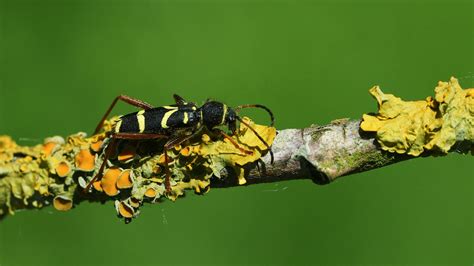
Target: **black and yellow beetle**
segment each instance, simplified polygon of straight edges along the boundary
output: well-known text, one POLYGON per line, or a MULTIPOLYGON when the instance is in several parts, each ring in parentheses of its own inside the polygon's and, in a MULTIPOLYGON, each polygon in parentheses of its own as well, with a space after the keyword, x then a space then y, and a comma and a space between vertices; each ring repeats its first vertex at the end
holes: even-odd
POLYGON ((237 148, 243 153, 248 154, 253 153, 244 149, 238 145, 233 138, 217 127, 222 126, 227 126, 233 136, 235 133, 238 121, 250 129, 264 144, 269 150, 271 157, 271 161, 273 164, 273 154, 270 147, 254 129, 237 115, 239 110, 245 108, 261 108, 265 110, 269 113, 271 120, 271 127, 274 123, 274 116, 270 109, 262 105, 256 104, 241 105, 233 109, 223 103, 215 101, 207 101, 200 108, 193 103, 185 101, 183 98, 174 94, 175 104, 166 106, 156 107, 137 99, 124 95, 116 97, 97 126, 94 134, 98 133, 102 128, 104 122, 107 118, 118 100, 120 100, 142 109, 140 111, 120 116, 113 126, 113 130, 107 133, 111 141, 106 149, 103 162, 98 172, 85 188, 88 192, 93 182, 101 178, 107 160, 111 156, 116 139, 130 139, 134 140, 145 139, 167 139, 163 149, 165 160, 165 168, 166 174, 165 183, 166 191, 170 193, 170 172, 168 168, 169 159, 167 153, 168 150, 187 141, 200 132, 203 127, 218 134, 227 139, 237 148))

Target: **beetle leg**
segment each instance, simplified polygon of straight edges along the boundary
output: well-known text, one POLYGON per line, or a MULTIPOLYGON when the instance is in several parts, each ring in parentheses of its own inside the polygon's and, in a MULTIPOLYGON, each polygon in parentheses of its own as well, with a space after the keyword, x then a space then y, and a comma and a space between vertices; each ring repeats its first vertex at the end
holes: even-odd
POLYGON ((171 193, 171 183, 170 185, 171 177, 171 173, 170 173, 168 164, 169 162, 169 158, 167 152, 167 151, 171 149, 175 146, 179 145, 199 134, 200 130, 200 129, 195 132, 189 135, 181 136, 177 136, 171 139, 166 143, 165 142, 163 153, 164 151, 165 159, 165 171, 166 175, 165 180, 165 186, 167 194, 171 193))
POLYGON ((171 174, 169 168, 169 158, 167 153, 168 151, 169 150, 165 147, 163 150, 164 155, 165 159, 165 189, 167 194, 169 195, 171 192, 171 186, 170 182, 171 178, 171 174))
POLYGON ((270 159, 271 164, 275 163, 274 162, 274 155, 272 150, 270 146, 258 133, 258 132, 247 123, 243 121, 240 117, 237 117, 237 120, 239 120, 239 122, 243 124, 254 133, 261 142, 266 146, 269 151, 271 159, 270 159))
POLYGON ((97 173, 89 183, 84 190, 84 192, 88 192, 93 183, 98 180, 102 176, 106 163, 108 159, 112 154, 113 151, 115 147, 116 141, 118 139, 127 139, 131 140, 150 139, 168 138, 170 137, 165 135, 159 134, 153 134, 131 133, 115 133, 111 135, 110 134, 111 141, 106 148, 105 152, 104 159, 98 172, 97 173))
POLYGON ((253 154, 253 152, 248 150, 246 150, 239 145, 232 137, 228 135, 223 131, 220 129, 217 128, 213 129, 214 132, 220 135, 226 139, 227 139, 233 144, 235 148, 239 149, 242 153, 249 155, 253 154))
POLYGON ((101 177, 102 177, 103 172, 108 159, 111 155, 113 151, 115 148, 116 141, 117 139, 112 137, 110 142, 107 147, 105 151, 105 153, 102 164, 101 165, 98 172, 97 173, 88 184, 84 189, 84 192, 89 192, 90 189, 93 183, 99 179, 101 177))

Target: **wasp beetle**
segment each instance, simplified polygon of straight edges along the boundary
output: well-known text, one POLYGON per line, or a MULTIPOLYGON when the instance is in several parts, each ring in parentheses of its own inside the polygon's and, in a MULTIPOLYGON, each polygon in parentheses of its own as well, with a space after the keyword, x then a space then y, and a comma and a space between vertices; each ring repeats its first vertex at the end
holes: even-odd
POLYGON ((166 139, 163 149, 165 160, 165 172, 166 170, 165 187, 168 194, 171 190, 170 183, 170 172, 168 167, 169 159, 166 151, 183 143, 198 134, 204 127, 218 134, 227 139, 237 148, 243 153, 248 154, 253 153, 239 146, 237 142, 222 130, 217 127, 222 126, 227 126, 233 136, 237 130, 237 121, 248 127, 269 150, 271 158, 271 163, 273 163, 274 157, 270 147, 258 133, 247 123, 238 116, 239 109, 248 108, 260 108, 265 110, 269 113, 272 127, 274 123, 274 116, 270 109, 260 104, 250 104, 238 106, 234 109, 221 102, 207 100, 200 108, 194 103, 185 101, 182 97, 174 94, 175 104, 159 107, 155 107, 143 101, 124 95, 117 96, 105 113, 96 128, 94 134, 97 134, 102 128, 104 122, 107 118, 117 102, 120 100, 142 109, 140 111, 120 116, 113 126, 113 130, 107 133, 111 141, 106 149, 103 162, 98 172, 85 188, 88 192, 92 184, 102 176, 106 162, 112 153, 113 147, 118 139, 129 139, 133 140, 148 139, 166 139))

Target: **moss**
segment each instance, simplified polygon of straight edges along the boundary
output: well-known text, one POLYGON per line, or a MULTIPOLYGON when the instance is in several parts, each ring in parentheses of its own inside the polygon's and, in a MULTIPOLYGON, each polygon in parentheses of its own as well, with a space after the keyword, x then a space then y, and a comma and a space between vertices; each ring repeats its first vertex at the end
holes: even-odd
POLYGON ((327 131, 331 131, 329 130, 331 129, 324 127, 315 126, 315 129, 311 131, 311 137, 313 141, 316 141, 320 139, 323 134, 327 131))
POLYGON ((396 160, 398 160, 396 156, 382 151, 375 150, 370 152, 362 151, 355 152, 351 152, 344 150, 329 160, 325 160, 320 166, 321 172, 330 173, 334 173, 334 176, 330 176, 331 180, 341 175, 345 175, 349 173, 362 171, 366 169, 370 169, 384 166, 396 160))

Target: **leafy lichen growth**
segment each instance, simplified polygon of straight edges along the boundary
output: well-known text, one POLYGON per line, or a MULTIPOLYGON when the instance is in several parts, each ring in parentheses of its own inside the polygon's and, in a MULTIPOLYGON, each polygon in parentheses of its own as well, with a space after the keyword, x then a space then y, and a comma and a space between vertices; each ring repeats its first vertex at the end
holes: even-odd
MULTIPOLYGON (((84 191, 87 185, 97 173, 103 161, 104 152, 110 141, 106 132, 112 130, 114 118, 104 123, 104 132, 90 137, 82 133, 70 136, 66 140, 60 137, 47 138, 43 144, 32 147, 20 147, 9 137, 0 135, 0 217, 8 213, 13 214, 16 209, 27 208, 40 208, 51 203, 57 210, 64 211, 70 210, 82 200, 115 200, 115 207, 118 215, 126 219, 131 219, 139 213, 139 207, 146 202, 155 203, 164 198, 175 200, 189 188, 198 193, 209 192, 211 176, 219 177, 224 168, 234 169, 239 179, 239 184, 245 184, 244 166, 258 160, 268 149, 255 135, 252 131, 242 124, 233 139, 244 149, 252 154, 244 154, 229 141, 221 138, 204 129, 200 135, 181 146, 177 146, 168 152, 171 161, 168 166, 171 173, 171 193, 165 193, 165 165, 162 140, 123 140, 114 148, 115 153, 108 159, 107 166, 101 179, 93 183, 91 191, 84 191)), ((276 128, 254 124, 248 117, 243 120, 251 125, 270 146, 276 135, 276 128)))
POLYGON ((452 77, 449 82, 439 82, 435 90, 435 97, 428 97, 423 101, 404 101, 390 94, 384 94, 377 85, 369 91, 378 102, 379 112, 375 115, 364 114, 360 126, 362 130, 376 133, 376 138, 382 149, 390 152, 418 156, 425 151, 439 151, 446 154, 456 142, 467 141, 472 143, 474 139, 474 89, 461 89, 457 79, 452 77))

